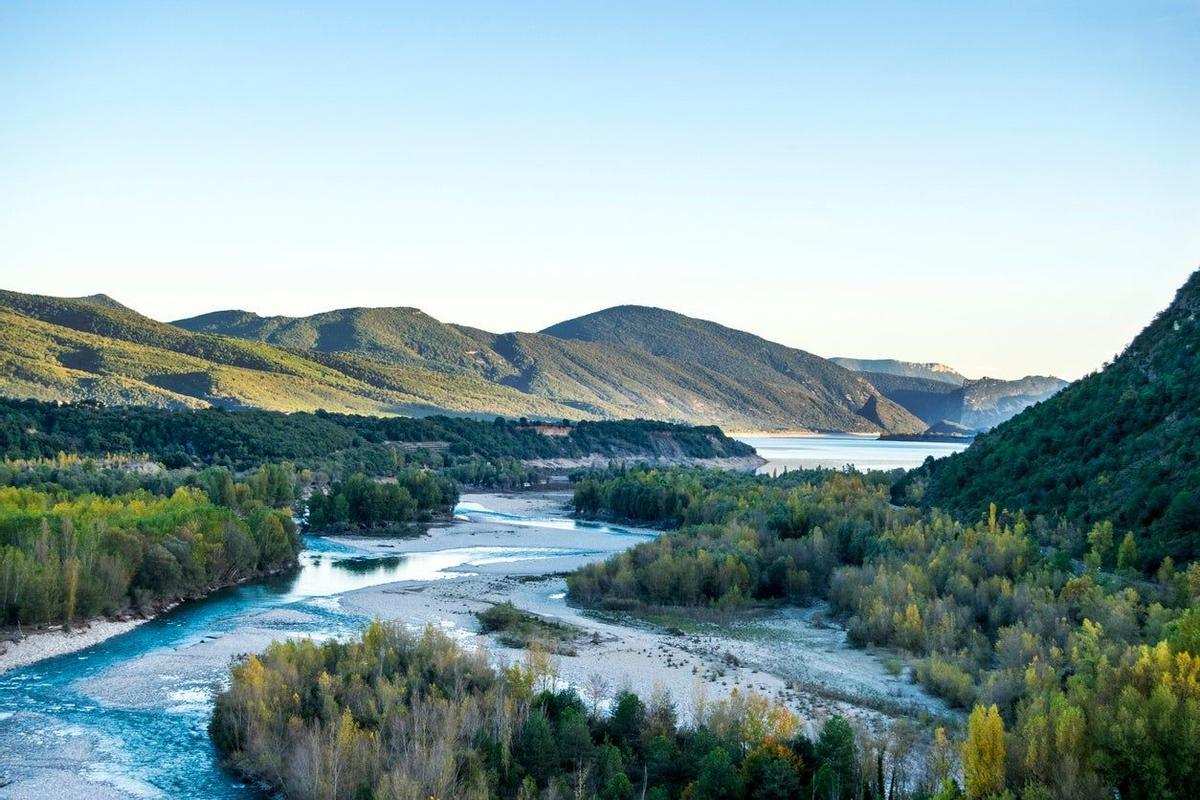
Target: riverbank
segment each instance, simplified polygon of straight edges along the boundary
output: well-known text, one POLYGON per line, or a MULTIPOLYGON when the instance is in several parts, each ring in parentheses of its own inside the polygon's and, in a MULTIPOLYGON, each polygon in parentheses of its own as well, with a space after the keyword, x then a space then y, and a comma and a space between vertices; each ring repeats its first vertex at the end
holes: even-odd
POLYGON ((711 468, 732 471, 753 471, 767 463, 760 455, 754 455, 705 458, 695 458, 683 456, 625 457, 618 456, 610 457, 595 455, 573 458, 531 459, 522 460, 522 464, 531 468, 547 470, 561 470, 595 468, 604 468, 613 463, 628 464, 643 464, 653 466, 681 466, 711 468))
POLYGON ((168 612, 185 603, 203 600, 213 593, 236 586, 270 578, 293 571, 298 567, 298 561, 283 566, 269 569, 246 576, 240 580, 211 586, 198 594, 156 602, 151 608, 138 611, 127 611, 118 619, 97 618, 76 623, 69 630, 62 626, 47 628, 26 627, 20 639, 0 641, 0 674, 49 659, 83 650, 125 633, 168 612))
POLYGON ((629 536, 649 539, 657 532, 563 519, 569 494, 547 493, 539 495, 466 495, 460 510, 463 520, 420 540, 394 541, 347 539, 343 542, 378 553, 403 554, 473 546, 537 549, 567 546, 588 552, 567 557, 493 561, 452 566, 446 571, 459 574, 454 580, 400 582, 366 588, 340 596, 342 608, 368 617, 399 621, 417 629, 429 624, 456 634, 464 644, 484 646, 499 661, 521 661, 527 653, 504 646, 498 634, 482 634, 475 613, 509 600, 519 609, 579 629, 568 653, 551 658, 555 677, 585 693, 599 689, 605 702, 625 687, 646 698, 658 690, 668 692, 683 719, 691 719, 701 704, 725 698, 733 690, 758 692, 792 709, 815 730, 831 715, 839 714, 858 721, 865 729, 882 733, 897 717, 954 716, 947 708, 869 652, 849 648, 844 629, 826 619, 820 607, 765 612, 723 625, 707 624, 653 625, 637 618, 594 613, 567 605, 564 574, 583 564, 606 558, 630 545, 629 536), (484 509, 514 518, 487 514, 484 509))
POLYGON ((47 659, 79 651, 129 631, 149 620, 149 617, 136 619, 114 620, 99 619, 78 625, 70 631, 60 628, 56 630, 30 630, 20 640, 0 642, 0 674, 47 659))
POLYGON ((705 703, 726 699, 732 689, 769 696, 796 712, 811 735, 834 713, 854 719, 867 731, 884 731, 899 718, 941 714, 940 707, 902 674, 892 674, 874 654, 848 647, 843 629, 822 619, 821 609, 781 609, 718 625, 595 614, 566 605, 564 572, 659 536, 657 531, 581 521, 568 516, 569 492, 465 494, 453 523, 435 527, 421 538, 309 537, 299 571, 212 594, 78 653, 0 674, 0 800, 32 800, 52 794, 62 800, 152 797, 202 797, 208 800, 239 800, 254 794, 217 764, 206 730, 215 692, 227 681, 231 662, 283 638, 351 637, 372 618, 392 619, 418 630, 433 624, 469 647, 485 647, 495 663, 525 661, 528 652, 505 647, 498 634, 482 634, 475 613, 507 599, 526 612, 573 625, 581 632, 549 664, 560 685, 573 684, 586 699, 595 691, 602 706, 626 687, 647 698, 657 691, 667 692, 685 722, 705 703))

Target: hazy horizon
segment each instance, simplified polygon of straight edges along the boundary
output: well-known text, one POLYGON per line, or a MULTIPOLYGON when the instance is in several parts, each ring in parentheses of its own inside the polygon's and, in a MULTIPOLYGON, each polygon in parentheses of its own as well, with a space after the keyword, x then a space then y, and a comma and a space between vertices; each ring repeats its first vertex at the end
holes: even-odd
POLYGON ((352 306, 416 306, 440 320, 497 331, 532 330, 616 304, 652 305, 711 320, 821 355, 945 362, 971 377, 1049 374, 1074 379, 1110 360, 1164 306, 1200 259, 1200 11, 1192 2, 1016 3, 1000 8, 945 4, 757 4, 752 13, 718 4, 340 4, 215 2, 198 6, 137 2, 4 5, 0 16, 0 285, 19 291, 72 296, 103 292, 156 319, 171 320, 227 308, 296 316, 352 306))

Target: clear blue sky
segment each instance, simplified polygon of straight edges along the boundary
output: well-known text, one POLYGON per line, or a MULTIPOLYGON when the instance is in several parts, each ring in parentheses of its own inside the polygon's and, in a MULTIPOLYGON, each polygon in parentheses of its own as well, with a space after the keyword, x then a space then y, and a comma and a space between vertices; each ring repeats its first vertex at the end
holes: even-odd
POLYGON ((351 305, 416 305, 440 318, 495 330, 529 330, 615 303, 644 303, 710 318, 819 353, 945 361, 972 375, 1083 374, 1117 352, 1200 263, 1200 6, 1195 2, 816 3, 492 2, 471 3, 14 2, 0 4, 0 287, 53 294, 107 293, 161 320, 229 307, 292 315, 351 305))

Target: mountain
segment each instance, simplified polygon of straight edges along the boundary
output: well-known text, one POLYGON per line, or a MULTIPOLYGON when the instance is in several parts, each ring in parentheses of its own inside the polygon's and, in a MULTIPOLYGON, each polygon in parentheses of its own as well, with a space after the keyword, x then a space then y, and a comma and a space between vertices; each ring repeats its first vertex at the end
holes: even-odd
POLYGON ((902 377, 927 379, 960 386, 966 382, 966 378, 951 367, 944 364, 933 362, 913 362, 890 359, 868 359, 835 357, 829 359, 838 365, 855 372, 881 374, 902 377))
POLYGON ((262 316, 239 310, 219 311, 173 322, 175 326, 196 332, 220 334, 272 344, 282 347, 331 353, 347 353, 389 363, 424 367, 451 374, 467 374, 491 379, 512 373, 511 368, 493 353, 481 349, 466 330, 442 323, 416 308, 397 307, 393 308, 355 308, 330 311, 306 317, 262 316))
POLYGON ((0 291, 0 390, 4 395, 49 400, 97 399, 109 404, 143 404, 168 407, 254 407, 290 411, 321 409, 361 413, 425 415, 439 410, 466 414, 588 419, 644 417, 745 428, 820 428, 909 432, 922 424, 856 377, 814 356, 803 354, 790 377, 741 370, 733 374, 619 344, 581 341, 533 333, 496 334, 440 322, 414 308, 355 308, 302 317, 262 317, 246 311, 220 311, 166 325, 143 316, 107 297, 57 298, 0 291))
POLYGON ((1118 532, 1134 532, 1140 563, 1152 565, 1168 554, 1178 560, 1200 557, 1200 274, 1197 270, 1180 289, 1171 305, 1157 316, 1110 365, 1068 386, 1051 398, 1029 408, 979 438, 962 453, 925 464, 897 486, 896 494, 970 517, 984 512, 991 501, 1004 508, 1057 517, 1085 527, 1102 520, 1111 520, 1118 532))
POLYGON ((949 421, 958 424, 962 416, 964 401, 964 386, 940 380, 887 373, 863 372, 859 373, 885 396, 903 407, 930 426, 943 421, 949 421))
POLYGON ((67 298, 80 302, 106 308, 124 311, 133 311, 130 308, 122 304, 113 298, 105 294, 96 294, 74 298, 67 298))
POLYGON ((1051 376, 1028 376, 1014 380, 983 378, 975 380, 966 378, 950 367, 933 363, 922 364, 885 359, 870 360, 838 358, 832 360, 860 374, 882 394, 931 426, 944 421, 976 430, 986 430, 1011 418, 1029 406, 1048 398, 1067 385, 1067 381, 1051 376), (866 367, 880 367, 878 372, 866 367))
POLYGON ((963 389, 963 403, 961 415, 956 421, 961 424, 979 430, 989 429, 1015 416, 1026 408, 1051 397, 1066 386, 1068 382, 1056 377, 1032 375, 1013 380, 986 378, 968 380, 963 389))
POLYGON ((373 361, 352 354, 328 355, 306 350, 288 349, 227 336, 189 332, 145 317, 121 306, 91 298, 57 298, 0 291, 0 394, 46 400, 97 399, 110 404, 140 404, 167 407, 256 407, 287 411, 323 409, 362 413, 422 415, 442 411, 487 415, 586 416, 571 408, 469 375, 453 375, 416 366, 373 361))
POLYGON ((775 427, 800 427, 824 430, 914 432, 924 427, 913 415, 878 392, 868 381, 819 356, 769 341, 752 334, 666 310, 640 306, 618 306, 557 324, 541 332, 559 339, 614 345, 705 370, 733 382, 748 403, 778 408, 772 415, 775 427))
POLYGON ((708 331, 714 340, 752 340, 752 347, 768 350, 783 369, 746 365, 735 347, 725 359, 702 363, 676 350, 659 348, 654 343, 556 335, 552 332, 496 334, 473 328, 442 323, 414 308, 354 308, 303 317, 262 317, 242 311, 220 311, 173 323, 192 332, 218 333, 302 350, 323 363, 348 357, 428 369, 454 376, 473 376, 570 409, 567 416, 638 417, 718 424, 735 429, 823 429, 861 431, 915 432, 925 426, 856 376, 818 357, 710 323, 674 315, 708 331))

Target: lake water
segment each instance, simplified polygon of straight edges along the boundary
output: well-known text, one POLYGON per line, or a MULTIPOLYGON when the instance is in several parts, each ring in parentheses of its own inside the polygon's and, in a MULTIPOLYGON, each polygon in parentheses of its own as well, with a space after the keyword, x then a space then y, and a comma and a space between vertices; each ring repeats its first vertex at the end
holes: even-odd
POLYGON ((593 554, 569 545, 572 528, 621 537, 620 546, 637 541, 633 533, 614 525, 578 523, 566 518, 528 518, 499 514, 466 502, 455 513, 503 518, 505 524, 532 525, 564 531, 563 547, 459 547, 397 555, 375 555, 319 537, 307 537, 298 572, 217 592, 205 600, 186 604, 127 633, 87 649, 0 674, 0 799, 17 789, 22 797, 86 798, 96 800, 114 797, 181 798, 260 798, 262 793, 221 768, 206 731, 215 691, 227 678, 230 661, 245 652, 259 652, 270 640, 288 636, 339 637, 359 630, 367 619, 342 608, 339 594, 398 581, 449 580, 490 564, 593 554), (6 779, 16 782, 6 791, 6 779))
POLYGON ((919 466, 929 455, 938 458, 964 450, 966 443, 934 442, 885 441, 875 436, 847 434, 817 434, 806 436, 736 436, 739 440, 753 446, 768 463, 759 468, 759 474, 780 473, 787 469, 825 467, 838 468, 852 466, 861 470, 886 470, 919 466))

